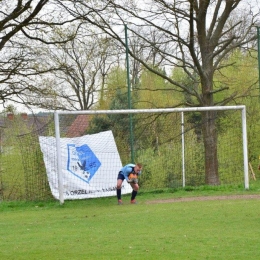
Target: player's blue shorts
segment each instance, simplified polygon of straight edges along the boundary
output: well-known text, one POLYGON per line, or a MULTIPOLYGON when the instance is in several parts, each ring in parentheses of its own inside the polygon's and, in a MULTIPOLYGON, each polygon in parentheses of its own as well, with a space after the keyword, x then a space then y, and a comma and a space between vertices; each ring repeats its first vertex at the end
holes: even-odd
POLYGON ((118 175, 117 180, 119 179, 123 181, 124 181, 125 178, 121 171, 120 171, 118 175))

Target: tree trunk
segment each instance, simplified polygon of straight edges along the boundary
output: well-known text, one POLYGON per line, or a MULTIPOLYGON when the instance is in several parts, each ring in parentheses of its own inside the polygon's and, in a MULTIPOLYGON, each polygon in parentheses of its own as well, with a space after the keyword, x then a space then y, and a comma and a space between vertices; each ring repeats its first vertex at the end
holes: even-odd
POLYGON ((205 154, 205 183, 209 185, 220 185, 218 170, 217 146, 217 141, 216 120, 216 111, 205 111, 207 112, 202 112, 202 128, 204 144, 205 154))
MULTIPOLYGON (((202 129, 204 145, 204 150, 205 156, 204 154, 205 166, 205 183, 209 185, 220 185, 218 170, 217 142, 216 116, 217 112, 215 111, 206 111, 202 113, 202 129)), ((212 70, 213 72, 212 64, 212 60, 205 55, 204 63, 207 65, 203 69, 204 73, 202 76, 202 85, 203 99, 202 106, 210 107, 214 106, 213 94, 210 92, 213 88, 212 84, 213 82, 213 77, 212 70)))

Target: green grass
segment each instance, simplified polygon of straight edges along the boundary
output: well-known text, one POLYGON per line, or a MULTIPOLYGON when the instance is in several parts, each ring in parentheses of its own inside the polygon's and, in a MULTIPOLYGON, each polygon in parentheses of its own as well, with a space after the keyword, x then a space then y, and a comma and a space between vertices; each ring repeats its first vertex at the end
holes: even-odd
POLYGON ((67 201, 61 206, 58 201, 40 202, 0 202, 0 259, 24 259, 28 260, 35 259, 75 260, 82 259, 206 259, 222 260, 235 259, 260 259, 259 243, 260 239, 260 200, 254 199, 199 201, 149 204, 150 200, 182 197, 242 194, 258 194, 260 185, 256 182, 248 192, 241 187, 204 187, 173 190, 160 190, 140 193, 138 197, 139 205, 129 205, 129 195, 123 196, 124 205, 118 206, 115 198, 105 198, 71 201, 67 201))

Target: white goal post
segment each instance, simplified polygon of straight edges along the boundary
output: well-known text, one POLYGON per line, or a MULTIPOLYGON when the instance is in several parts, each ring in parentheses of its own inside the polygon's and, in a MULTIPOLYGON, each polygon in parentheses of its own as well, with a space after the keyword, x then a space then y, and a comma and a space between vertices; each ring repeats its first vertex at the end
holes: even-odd
MULTIPOLYGON (((64 202, 63 179, 61 167, 62 164, 61 159, 60 130, 59 119, 59 115, 71 114, 78 115, 89 115, 112 114, 127 114, 150 113, 181 113, 182 119, 183 122, 183 113, 188 112, 216 111, 233 110, 241 110, 242 126, 243 157, 244 171, 244 185, 245 189, 249 189, 248 157, 247 136, 246 113, 246 108, 243 104, 238 106, 225 106, 203 107, 179 108, 172 108, 150 109, 136 109, 114 110, 99 110, 65 111, 54 111, 55 129, 56 142, 57 162, 58 181, 59 191, 59 200, 62 205, 64 202)), ((185 175, 184 158, 182 158, 183 168, 183 186, 185 186, 185 175)), ((184 127, 182 124, 182 141, 184 144, 184 127)), ((184 157, 184 151, 182 151, 182 157, 184 157)), ((184 145, 182 145, 182 150, 184 150, 184 145)))

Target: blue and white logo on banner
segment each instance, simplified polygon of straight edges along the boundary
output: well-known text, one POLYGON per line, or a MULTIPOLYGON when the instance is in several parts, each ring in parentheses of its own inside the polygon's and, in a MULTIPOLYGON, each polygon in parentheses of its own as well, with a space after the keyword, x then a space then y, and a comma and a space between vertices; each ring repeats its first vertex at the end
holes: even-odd
POLYGON ((77 147, 75 144, 67 144, 68 153, 67 170, 77 177, 86 182, 89 183, 89 182, 95 174, 101 165, 101 163, 89 146, 85 144, 77 147))

